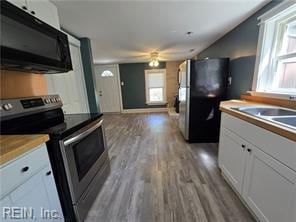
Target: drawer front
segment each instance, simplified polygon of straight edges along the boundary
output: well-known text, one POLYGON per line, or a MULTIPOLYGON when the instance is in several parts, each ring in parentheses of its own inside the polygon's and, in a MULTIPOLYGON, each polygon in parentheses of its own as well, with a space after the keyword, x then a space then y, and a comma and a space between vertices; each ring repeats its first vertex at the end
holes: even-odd
POLYGON ((263 151, 279 161, 290 168, 296 171, 296 142, 290 140, 274 133, 247 122, 240 119, 232 116, 226 113, 222 113, 222 118, 221 125, 226 128, 234 132, 250 143, 261 149, 263 151))
POLYGON ((6 182, 1 184, 1 188, 0 199, 23 183, 46 166, 50 165, 49 159, 48 157, 46 145, 42 144, 33 151, 19 158, 0 169, 0 174, 1 178, 6 182))

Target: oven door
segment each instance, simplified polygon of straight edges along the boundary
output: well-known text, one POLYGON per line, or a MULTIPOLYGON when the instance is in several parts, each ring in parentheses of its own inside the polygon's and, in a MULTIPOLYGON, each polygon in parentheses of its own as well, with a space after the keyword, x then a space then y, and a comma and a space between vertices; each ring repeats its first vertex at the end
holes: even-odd
POLYGON ((72 199, 73 204, 76 204, 81 196, 87 188, 101 168, 108 157, 106 149, 103 127, 102 122, 104 120, 100 119, 92 123, 81 129, 65 139, 60 141, 60 147, 64 162, 65 169, 68 181, 72 199))

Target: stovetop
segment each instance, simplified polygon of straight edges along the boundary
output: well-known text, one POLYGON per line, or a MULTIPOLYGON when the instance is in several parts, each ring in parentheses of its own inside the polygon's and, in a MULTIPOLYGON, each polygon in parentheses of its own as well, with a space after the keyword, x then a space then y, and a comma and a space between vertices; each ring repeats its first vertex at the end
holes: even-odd
POLYGON ((44 133, 49 134, 52 136, 56 136, 65 137, 71 134, 84 126, 88 125, 88 124, 97 119, 101 118, 103 114, 89 113, 82 113, 80 114, 65 114, 64 116, 64 120, 63 122, 48 128, 42 130, 40 133, 44 133))
POLYGON ((57 109, 39 113, 25 116, 9 120, 1 121, 1 134, 49 134, 51 138, 55 137, 59 137, 64 138, 73 133, 79 129, 97 119, 101 118, 103 114, 92 113, 70 114, 63 114, 62 109, 57 109))

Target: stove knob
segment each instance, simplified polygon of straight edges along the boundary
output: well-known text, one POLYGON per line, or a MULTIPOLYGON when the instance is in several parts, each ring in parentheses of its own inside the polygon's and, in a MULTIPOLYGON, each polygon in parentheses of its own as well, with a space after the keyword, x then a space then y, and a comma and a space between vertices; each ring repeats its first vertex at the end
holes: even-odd
POLYGON ((50 99, 51 103, 54 103, 55 102, 54 98, 52 98, 50 99))
POLYGON ((50 102, 50 100, 48 99, 46 99, 44 100, 46 104, 49 104, 50 102))
POLYGON ((9 103, 5 104, 1 107, 5 110, 8 111, 12 109, 14 107, 9 103))

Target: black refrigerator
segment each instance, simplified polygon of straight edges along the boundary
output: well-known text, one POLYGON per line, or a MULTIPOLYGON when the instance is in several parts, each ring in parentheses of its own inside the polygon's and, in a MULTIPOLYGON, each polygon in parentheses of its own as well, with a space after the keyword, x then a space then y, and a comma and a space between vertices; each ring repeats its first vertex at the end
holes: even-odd
POLYGON ((229 73, 229 58, 223 58, 220 59, 187 60, 179 66, 179 127, 185 139, 189 142, 198 142, 203 143, 214 142, 218 142, 219 138, 219 133, 221 112, 219 110, 219 105, 221 101, 226 99, 229 73))

